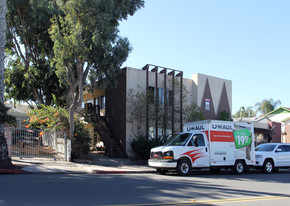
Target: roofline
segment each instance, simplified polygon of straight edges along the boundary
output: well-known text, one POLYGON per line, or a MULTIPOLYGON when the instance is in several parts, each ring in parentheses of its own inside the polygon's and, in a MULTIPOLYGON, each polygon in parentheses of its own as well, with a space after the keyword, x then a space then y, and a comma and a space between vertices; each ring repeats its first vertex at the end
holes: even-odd
POLYGON ((275 112, 280 109, 283 109, 289 112, 290 114, 290 109, 289 109, 285 107, 280 107, 264 115, 264 117, 265 117, 275 112))

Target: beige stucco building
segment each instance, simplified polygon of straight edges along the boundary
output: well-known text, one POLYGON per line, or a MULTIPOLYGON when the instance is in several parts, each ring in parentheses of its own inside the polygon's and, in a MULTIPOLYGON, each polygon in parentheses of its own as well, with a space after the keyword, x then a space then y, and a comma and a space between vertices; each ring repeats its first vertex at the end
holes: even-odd
POLYGON ((147 65, 142 69, 138 69, 127 67, 123 69, 121 73, 117 75, 117 87, 108 89, 103 92, 95 92, 103 97, 86 93, 84 96, 84 101, 96 105, 100 108, 100 103, 99 99, 105 98, 105 114, 112 136, 115 140, 129 156, 133 155, 130 145, 130 139, 135 137, 139 133, 148 134, 150 138, 154 138, 158 135, 169 136, 173 133, 179 132, 186 118, 186 114, 184 112, 188 106, 194 103, 198 105, 206 119, 218 119, 222 111, 227 112, 231 118, 232 106, 232 81, 203 74, 194 74, 189 78, 183 77, 183 72, 181 71, 151 65, 147 65), (154 97, 150 97, 152 102, 147 107, 145 102, 139 112, 144 122, 138 124, 131 114, 136 115, 136 111, 132 102, 132 98, 136 97, 136 94, 146 94, 146 91, 151 91, 154 97))

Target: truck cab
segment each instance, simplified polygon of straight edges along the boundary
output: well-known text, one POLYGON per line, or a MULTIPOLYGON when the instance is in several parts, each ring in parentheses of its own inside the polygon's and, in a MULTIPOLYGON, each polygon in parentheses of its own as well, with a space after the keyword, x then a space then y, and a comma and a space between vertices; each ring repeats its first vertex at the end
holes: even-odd
POLYGON ((154 148, 151 151, 150 158, 148 162, 149 166, 156 168, 158 173, 165 173, 171 169, 176 169, 180 175, 188 175, 192 167, 198 168, 209 167, 210 162, 209 159, 210 155, 209 154, 209 149, 208 138, 204 132, 199 132, 195 133, 191 132, 184 132, 186 133, 181 133, 174 137, 175 138, 170 139, 167 145, 154 148))

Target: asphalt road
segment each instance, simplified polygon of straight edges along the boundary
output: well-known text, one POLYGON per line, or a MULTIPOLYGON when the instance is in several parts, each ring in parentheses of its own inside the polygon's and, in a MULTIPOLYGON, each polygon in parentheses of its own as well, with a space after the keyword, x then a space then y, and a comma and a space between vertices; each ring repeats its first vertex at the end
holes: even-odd
POLYGON ((256 206, 260 205, 267 206, 273 205, 286 206, 290 205, 290 170, 286 170, 278 173, 267 175, 260 172, 252 172, 238 176, 230 172, 224 172, 220 174, 212 174, 208 172, 193 172, 190 176, 184 177, 177 176, 176 174, 160 175, 156 174, 92 175, 44 174, 6 175, 0 175, 0 206, 51 205, 79 205, 83 206, 98 205, 139 205, 227 205, 234 206, 239 205, 256 206))

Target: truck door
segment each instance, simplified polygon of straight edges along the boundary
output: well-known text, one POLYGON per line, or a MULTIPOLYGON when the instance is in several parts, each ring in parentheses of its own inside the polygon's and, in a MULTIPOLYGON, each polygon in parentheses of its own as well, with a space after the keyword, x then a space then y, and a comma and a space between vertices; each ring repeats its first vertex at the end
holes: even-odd
POLYGON ((210 163, 209 152, 209 146, 208 148, 206 137, 202 134, 194 134, 191 138, 187 145, 187 146, 189 150, 186 155, 190 157, 192 161, 192 166, 195 167, 209 167, 210 163))

